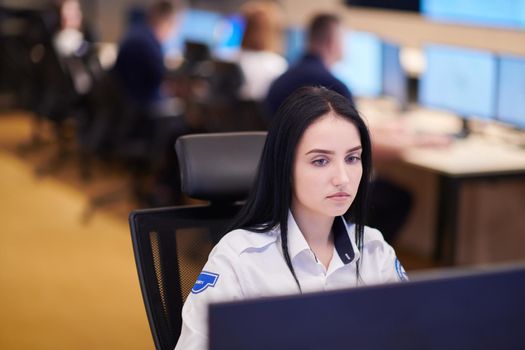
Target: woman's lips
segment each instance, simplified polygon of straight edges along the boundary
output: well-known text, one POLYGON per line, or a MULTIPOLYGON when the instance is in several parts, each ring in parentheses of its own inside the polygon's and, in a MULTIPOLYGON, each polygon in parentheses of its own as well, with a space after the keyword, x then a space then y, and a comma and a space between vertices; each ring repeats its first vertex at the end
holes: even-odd
POLYGON ((326 197, 329 199, 340 201, 344 201, 351 197, 350 196, 348 193, 344 192, 339 192, 332 194, 326 197))

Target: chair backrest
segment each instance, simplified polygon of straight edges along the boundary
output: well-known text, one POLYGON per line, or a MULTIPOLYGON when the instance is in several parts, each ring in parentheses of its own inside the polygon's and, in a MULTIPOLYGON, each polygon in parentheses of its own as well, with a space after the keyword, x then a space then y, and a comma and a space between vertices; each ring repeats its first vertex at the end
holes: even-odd
POLYGON ((136 210, 131 213, 129 219, 134 252, 143 297, 153 338, 157 349, 173 349, 179 337, 182 323, 181 313, 183 304, 204 264, 210 251, 223 235, 229 222, 242 206, 235 201, 246 196, 250 184, 253 180, 266 136, 263 132, 187 135, 178 139, 176 147, 181 169, 183 190, 186 190, 202 199, 212 199, 211 203, 205 204, 153 209, 136 210), (235 178, 239 187, 234 186, 229 177, 235 178), (239 167, 237 163, 243 163, 244 167, 239 167), (230 148, 236 144, 235 149, 230 148))

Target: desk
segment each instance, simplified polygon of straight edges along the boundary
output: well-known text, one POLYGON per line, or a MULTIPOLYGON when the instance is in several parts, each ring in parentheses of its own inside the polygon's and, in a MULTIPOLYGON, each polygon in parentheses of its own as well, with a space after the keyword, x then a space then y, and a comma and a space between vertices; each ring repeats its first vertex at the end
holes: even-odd
POLYGON ((478 136, 472 136, 467 139, 455 142, 450 148, 438 150, 428 149, 409 149, 403 156, 403 161, 408 164, 435 173, 438 177, 438 199, 435 243, 434 258, 448 265, 454 264, 456 253, 456 241, 458 234, 458 205, 460 198, 460 191, 463 184, 467 182, 494 179, 500 179, 525 178, 525 151, 521 150, 516 147, 490 141, 478 136))
MULTIPOLYGON (((419 148, 411 148, 405 151, 400 163, 431 173, 437 177, 437 201, 435 217, 433 256, 438 261, 449 266, 456 262, 457 248, 459 207, 461 188, 467 183, 479 182, 489 180, 498 180, 525 179, 525 150, 502 140, 503 134, 510 133, 492 125, 484 125, 483 134, 474 134, 465 139, 457 140, 448 148, 441 149, 419 148)), ((404 113, 399 113, 383 104, 379 104, 368 101, 361 101, 359 108, 372 125, 399 118, 411 129, 416 132, 436 132, 451 133, 459 130, 460 124, 458 119, 447 113, 428 111, 422 109, 404 113)))

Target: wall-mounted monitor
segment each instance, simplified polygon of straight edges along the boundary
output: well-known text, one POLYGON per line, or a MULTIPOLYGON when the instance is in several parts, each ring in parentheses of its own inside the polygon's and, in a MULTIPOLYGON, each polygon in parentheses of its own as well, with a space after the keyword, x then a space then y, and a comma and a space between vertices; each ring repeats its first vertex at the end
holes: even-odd
POLYGON ((335 76, 345 83, 354 95, 359 96, 373 97, 381 95, 382 91, 382 41, 376 36, 370 33, 355 31, 348 31, 344 33, 344 51, 342 60, 336 64, 332 70, 335 76))
POLYGON ((421 7, 421 11, 423 15, 435 20, 468 24, 488 26, 517 27, 525 27, 525 0, 506 0, 502 1, 486 0, 422 0, 421 7))
POLYGON ((489 119, 494 117, 495 113, 497 69, 495 56, 490 52, 440 45, 429 45, 424 48, 426 63, 426 69, 420 78, 419 93, 419 103, 425 106, 448 110, 464 118, 472 118, 489 119))
POLYGON ((497 108, 496 116, 498 120, 519 128, 525 129, 525 58, 507 56, 500 58, 499 63, 498 89, 497 108))

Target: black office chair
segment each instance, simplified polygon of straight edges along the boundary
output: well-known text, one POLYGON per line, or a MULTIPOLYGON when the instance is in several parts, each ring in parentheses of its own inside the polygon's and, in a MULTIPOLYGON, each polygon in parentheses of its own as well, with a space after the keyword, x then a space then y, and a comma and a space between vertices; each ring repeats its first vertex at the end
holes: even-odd
POLYGON ((221 238, 228 223, 241 207, 238 201, 244 199, 247 195, 252 183, 266 136, 265 132, 241 132, 233 133, 185 135, 177 140, 176 149, 180 164, 183 192, 191 197, 211 201, 203 204, 154 209, 136 210, 131 213, 129 218, 134 252, 143 297, 156 349, 173 349, 179 337, 182 324, 181 312, 183 304, 204 264, 211 249, 221 238))

